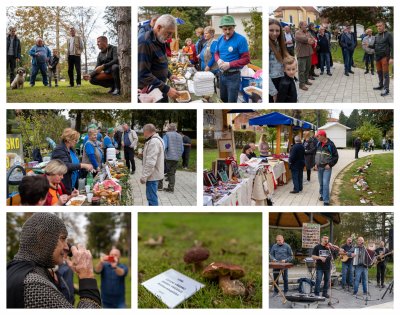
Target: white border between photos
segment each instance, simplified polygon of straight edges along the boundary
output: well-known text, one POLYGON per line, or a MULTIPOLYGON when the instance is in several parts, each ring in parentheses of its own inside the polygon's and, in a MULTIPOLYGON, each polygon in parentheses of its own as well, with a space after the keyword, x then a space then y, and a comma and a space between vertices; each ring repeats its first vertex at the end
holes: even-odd
MULTIPOLYGON (((373 212, 385 211, 390 212, 395 212, 395 205, 399 206, 399 194, 394 194, 395 202, 394 207, 333 207, 328 210, 321 207, 288 209, 288 207, 274 207, 270 209, 255 207, 236 207, 206 208, 202 206, 203 134, 203 109, 239 109, 244 107, 237 104, 225 106, 220 104, 209 104, 200 108, 196 105, 185 104, 185 108, 176 103, 176 109, 197 109, 197 207, 161 207, 156 209, 129 207, 102 207, 94 209, 89 207, 82 207, 79 212, 92 211, 117 212, 125 212, 130 211, 132 215, 132 234, 131 299, 131 309, 121 310, 114 310, 120 314, 164 314, 165 312, 186 314, 204 314, 205 311, 214 314, 238 314, 242 315, 273 314, 292 314, 301 310, 268 309, 269 294, 268 287, 269 282, 268 269, 268 212, 309 211, 350 212, 354 211, 373 212), (172 310, 164 309, 137 309, 137 302, 137 248, 137 212, 263 212, 263 309, 176 309, 172 310)), ((135 92, 137 85, 137 37, 136 32, 137 10, 138 6, 161 6, 159 0, 115 0, 109 3, 105 1, 86 0, 84 6, 104 6, 108 4, 114 6, 132 6, 132 87, 135 92)), ((75 109, 86 108, 109 109, 111 105, 102 103, 84 104, 53 103, 17 104, 6 104, 6 93, 4 87, 0 94, 5 108, 0 116, 0 129, 3 135, 3 157, 6 156, 5 140, 6 128, 6 109, 30 108, 35 109, 75 109)), ((399 82, 394 81, 394 103, 384 104, 354 104, 344 103, 336 107, 337 104, 319 104, 317 108, 329 109, 342 108, 358 108, 369 109, 380 108, 395 109, 395 104, 400 104, 399 82)), ((269 7, 275 4, 271 1, 255 0, 250 4, 263 7, 263 70, 268 73, 268 61, 267 57, 268 43, 268 26, 267 22, 269 7)), ((0 292, 0 309, 5 309, 7 314, 21 314, 20 310, 6 310, 6 262, 3 258, 0 262, 0 292)), ((65 2, 58 0, 36 0, 24 1, 16 0, 9 4, 15 6, 29 6, 33 5, 48 6, 65 5, 65 2)), ((18 209, 12 209, 5 207, 0 216, 1 234, 0 251, 6 254, 6 212, 18 212, 18 209)), ((200 1, 192 0, 170 0, 161 4, 167 6, 179 6, 216 5, 215 1, 205 0, 200 1)), ((364 1, 356 0, 350 3, 343 0, 337 0, 334 5, 362 6, 377 5, 371 0, 364 1)), ((133 103, 116 103, 119 109, 149 109, 149 105, 137 104, 132 94, 133 103)), ((400 6, 392 0, 384 3, 395 7, 395 29, 399 30, 399 16, 400 6)), ((376 314, 378 310, 364 309, 340 310, 342 312, 376 314)), ((394 169, 395 176, 394 183, 394 191, 398 191, 399 187, 398 166, 395 162, 394 169)), ((218 4, 243 6, 243 1, 236 0, 220 1, 218 4)), ((5 15, 7 3, 1 3, 0 8, 0 15, 4 20, 3 28, 5 31, 6 23, 5 15)), ((400 302, 396 300, 396 290, 394 290, 394 309, 385 309, 384 312, 394 314, 394 310, 399 309, 400 302)), ((316 109, 316 104, 296 104, 296 108, 305 109, 316 109)), ((266 102, 252 106, 253 109, 274 108, 266 102)), ((48 314, 54 310, 23 310, 23 314, 37 312, 48 314)), ((400 219, 395 214, 395 226, 394 239, 398 239, 399 233, 396 228, 400 219)), ((0 172, 5 178, 5 157, 0 162, 0 172)), ((82 5, 82 1, 70 0, 67 6, 77 6, 82 5)), ((90 314, 110 312, 103 310, 85 310, 85 313, 90 314)), ((6 87, 6 78, 4 74, 0 76, 0 86, 6 87)), ((152 109, 166 109, 164 104, 152 104, 152 109)), ((395 32, 395 47, 398 48, 400 32, 395 32)), ((397 144, 400 129, 395 125, 395 140, 397 144)), ((298 1, 286 0, 284 5, 297 5, 298 1)), ((315 1, 305 0, 302 4, 314 6, 315 1)), ((394 150, 394 160, 399 161, 399 150, 394 150)), ((319 5, 332 5, 331 1, 321 0, 319 5)), ((395 56, 394 61, 397 69, 400 65, 400 59, 395 56)), ((71 310, 57 310, 57 314, 68 314, 71 310)), ((3 65, 7 64, 4 52, 0 57, 3 65)), ((25 207, 23 211, 39 211, 33 207, 25 207)), ((394 121, 399 121, 398 108, 394 114, 394 121)), ((290 109, 294 108, 280 103, 279 108, 290 109)), ((5 179, 1 184, 4 199, 5 189, 5 179)), ((393 274, 397 275, 400 267, 395 265, 393 274)), ((306 310, 307 313, 317 313, 321 310, 306 310)), ((1 46, 1 51, 5 51, 3 40, 1 46)), ((58 207, 54 212, 63 212, 58 207)), ((268 84, 264 83, 264 91, 268 84)), ((327 312, 336 312, 328 309, 327 312)))

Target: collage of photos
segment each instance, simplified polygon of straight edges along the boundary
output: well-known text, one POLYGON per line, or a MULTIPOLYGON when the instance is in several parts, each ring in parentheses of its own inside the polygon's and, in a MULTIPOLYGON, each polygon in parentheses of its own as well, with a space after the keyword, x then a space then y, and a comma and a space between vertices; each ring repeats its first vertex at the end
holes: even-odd
POLYGON ((396 220, 394 210, 400 199, 394 192, 399 183, 395 171, 398 110, 395 105, 398 98, 394 73, 396 28, 394 0, 377 7, 367 3, 350 3, 346 6, 294 6, 291 0, 283 7, 257 0, 247 5, 235 0, 213 6, 208 2, 159 3, 151 1, 103 3, 90 0, 85 4, 33 3, 4 5, 3 16, 6 23, 6 56, 4 108, 0 119, 6 130, 6 162, 2 170, 6 203, 2 223, 5 254, 1 308, 10 309, 62 309, 122 309, 121 313, 151 314, 179 308, 190 315, 205 309, 212 315, 225 310, 246 315, 332 309, 350 312, 394 312, 398 306, 394 294, 396 220), (263 68, 269 71, 268 84, 263 84, 263 68), (268 102, 262 97, 268 86, 268 102))

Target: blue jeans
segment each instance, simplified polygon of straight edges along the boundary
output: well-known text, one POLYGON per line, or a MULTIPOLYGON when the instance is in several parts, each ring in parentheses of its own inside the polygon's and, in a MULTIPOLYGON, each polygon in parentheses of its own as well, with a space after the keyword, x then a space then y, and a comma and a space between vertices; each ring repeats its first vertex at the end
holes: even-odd
POLYGON ((32 64, 32 70, 31 74, 30 83, 31 85, 35 85, 35 83, 36 77, 40 69, 40 71, 43 79, 43 83, 46 87, 48 85, 47 70, 47 65, 44 63, 40 63, 42 64, 32 64))
POLYGON ((238 95, 240 89, 241 79, 241 75, 239 70, 237 73, 226 75, 222 73, 220 77, 220 96, 221 100, 225 103, 237 103, 238 95))
POLYGON ((350 263, 342 263, 342 287, 345 287, 346 285, 350 286, 353 285, 353 267, 352 262, 350 263), (347 277, 347 275, 349 272, 349 277, 347 277))
POLYGON ((353 55, 354 51, 351 51, 347 49, 343 49, 344 65, 345 71, 346 73, 350 71, 351 71, 351 69, 353 61, 353 55))
POLYGON ((322 277, 324 277, 324 284, 322 292, 324 296, 325 295, 326 295, 328 291, 330 279, 330 269, 325 270, 317 269, 316 272, 316 283, 314 293, 317 296, 319 296, 320 292, 320 288, 322 280, 322 277))
POLYGON ((150 206, 158 206, 158 195, 157 197, 158 183, 160 181, 147 181, 146 184, 146 197, 150 206))
POLYGON ((332 170, 331 168, 327 170, 323 167, 318 167, 318 178, 320 186, 319 194, 323 197, 323 202, 325 203, 329 203, 329 186, 332 170))
POLYGON ((292 177, 293 184, 294 186, 293 190, 297 192, 302 191, 303 189, 303 169, 293 168, 295 169, 291 169, 292 177))
MULTIPOLYGON (((284 289, 284 293, 288 292, 288 269, 285 269, 283 272, 282 277, 283 275, 284 289)), ((276 278, 278 277, 280 270, 278 269, 273 269, 273 275, 274 279, 278 279, 277 280, 276 282, 279 287, 279 279, 276 278)), ((279 292, 277 288, 274 285, 274 292, 279 292)))
POLYGON ((113 302, 102 301, 102 304, 103 308, 108 308, 106 309, 115 308, 126 308, 126 305, 124 301, 119 301, 117 300, 113 302))
POLYGON ((366 294, 367 294, 367 290, 368 272, 368 268, 367 268, 363 266, 355 266, 355 275, 354 292, 352 293, 357 294, 359 285, 361 280, 363 288, 363 293, 366 294))
POLYGON ((329 52, 325 53, 320 53, 320 62, 321 62, 320 66, 321 74, 322 72, 323 74, 325 65, 326 65, 327 73, 330 73, 330 56, 329 52))

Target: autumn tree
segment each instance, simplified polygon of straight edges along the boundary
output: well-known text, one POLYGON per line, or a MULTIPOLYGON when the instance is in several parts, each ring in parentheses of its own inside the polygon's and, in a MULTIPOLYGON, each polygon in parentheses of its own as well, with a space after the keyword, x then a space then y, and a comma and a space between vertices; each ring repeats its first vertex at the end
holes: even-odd
POLYGON ((115 234, 116 228, 116 214, 108 212, 92 212, 86 214, 88 225, 86 226, 86 230, 88 241, 88 249, 90 249, 94 257, 98 257, 101 252, 107 252, 111 249, 114 244, 115 240, 113 238, 115 234))
POLYGON ((252 9, 250 13, 250 19, 241 19, 244 26, 244 29, 249 39, 250 57, 256 59, 262 58, 262 13, 257 11, 256 9, 252 9))

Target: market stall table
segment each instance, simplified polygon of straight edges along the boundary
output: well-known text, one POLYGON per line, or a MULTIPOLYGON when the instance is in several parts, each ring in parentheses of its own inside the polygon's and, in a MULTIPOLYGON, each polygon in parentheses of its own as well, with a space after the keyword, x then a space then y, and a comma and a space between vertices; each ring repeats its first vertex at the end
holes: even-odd
POLYGON ((252 187, 253 183, 251 179, 245 178, 238 184, 236 186, 230 193, 226 195, 219 200, 217 201, 216 206, 246 206, 251 205, 251 201, 252 187))

